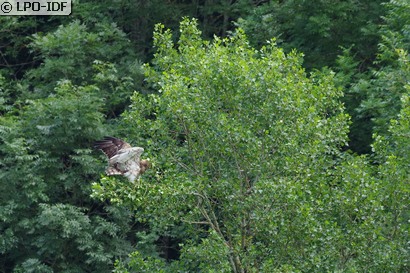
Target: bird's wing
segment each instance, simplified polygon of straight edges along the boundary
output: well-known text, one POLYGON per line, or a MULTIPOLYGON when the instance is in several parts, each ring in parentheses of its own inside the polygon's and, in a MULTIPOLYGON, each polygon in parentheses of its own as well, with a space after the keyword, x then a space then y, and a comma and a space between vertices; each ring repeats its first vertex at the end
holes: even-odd
POLYGON ((120 139, 112 137, 106 137, 102 140, 94 142, 94 147, 97 149, 101 149, 107 156, 109 159, 109 163, 105 173, 108 175, 122 175, 128 178, 132 182, 139 177, 141 169, 140 161, 140 157, 144 150, 142 147, 133 147, 126 142, 120 139))
POLYGON ((116 166, 109 166, 108 168, 107 166, 106 173, 108 175, 122 175, 125 173, 116 166))
POLYGON ((106 136, 103 140, 97 141, 94 144, 94 148, 99 149, 101 149, 107 156, 110 159, 115 156, 122 150, 131 148, 131 145, 124 141, 120 139, 112 137, 106 136))
POLYGON ((109 159, 110 164, 119 163, 124 163, 132 159, 134 161, 139 162, 140 159, 139 158, 140 153, 137 148, 133 147, 135 148, 130 148, 122 149, 115 155, 109 159))

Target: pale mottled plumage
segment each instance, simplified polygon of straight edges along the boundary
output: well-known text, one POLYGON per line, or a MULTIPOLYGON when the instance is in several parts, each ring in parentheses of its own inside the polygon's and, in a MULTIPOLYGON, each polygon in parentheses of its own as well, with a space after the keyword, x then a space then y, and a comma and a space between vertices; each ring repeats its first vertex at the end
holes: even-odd
POLYGON ((122 175, 128 178, 129 182, 134 182, 149 166, 149 162, 146 160, 140 160, 140 156, 144 151, 144 149, 140 147, 133 147, 126 142, 120 139, 112 137, 106 137, 102 140, 96 141, 94 147, 103 151, 107 155, 108 159, 108 166, 106 170, 106 175, 122 175))

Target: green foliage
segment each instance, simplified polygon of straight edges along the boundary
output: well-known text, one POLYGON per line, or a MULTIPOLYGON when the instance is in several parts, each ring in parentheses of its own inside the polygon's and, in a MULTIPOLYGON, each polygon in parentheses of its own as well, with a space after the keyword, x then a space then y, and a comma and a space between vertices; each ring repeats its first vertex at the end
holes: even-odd
POLYGON ((410 71, 408 49, 410 19, 408 15, 410 12, 410 6, 408 1, 391 1, 385 5, 388 14, 383 18, 384 22, 379 31, 382 40, 378 45, 379 49, 377 58, 374 62, 374 67, 368 72, 362 72, 360 68, 360 64, 354 61, 349 61, 349 58, 353 59, 351 51, 338 59, 338 77, 340 80, 339 84, 345 88, 346 99, 345 99, 349 112, 353 117, 353 125, 350 136, 353 150, 360 153, 367 153, 371 152, 370 146, 372 139, 371 137, 374 132, 383 135, 388 135, 388 128, 391 120, 397 116, 401 108, 400 97, 408 92, 405 88, 409 80, 410 71))
POLYGON ((44 31, 44 32, 51 31, 60 22, 59 18, 63 18, 65 16, 48 17, 50 16, 2 16, 0 19, 0 68, 4 74, 2 74, 13 79, 19 79, 23 76, 25 71, 36 66, 36 62, 33 60, 33 56, 27 46, 31 41, 31 35, 37 32, 44 31))
POLYGON ((34 273, 51 273, 54 271, 47 266, 48 265, 43 264, 37 259, 30 258, 32 259, 28 259, 23 263, 17 267, 14 271, 14 272, 19 273, 27 273, 25 272, 34 273))
POLYGON ((133 93, 136 87, 139 86, 142 81, 143 73, 142 74, 141 64, 137 61, 128 64, 126 76, 123 76, 124 72, 117 64, 95 60, 93 63, 93 73, 92 80, 93 84, 97 86, 100 92, 99 93, 104 99, 104 107, 103 112, 106 114, 107 118, 114 118, 121 114, 130 102, 130 97, 133 93))
POLYGON ((144 176, 140 184, 133 187, 119 181, 104 178, 93 186, 95 196, 130 206, 136 211, 136 218, 163 234, 179 227, 180 255, 178 260, 165 264, 153 254, 138 252, 127 261, 117 262, 117 272, 157 271, 166 269, 170 272, 404 272, 409 268, 406 248, 408 226, 407 189, 403 186, 409 175, 405 171, 392 188, 386 185, 394 178, 386 179, 386 169, 376 170, 365 158, 339 153, 340 146, 345 145, 348 121, 340 101, 340 91, 334 87, 332 73, 314 73, 308 78, 301 67, 300 56, 295 53, 287 55, 272 42, 257 51, 250 47, 244 34, 240 29, 231 38, 217 39, 210 43, 202 40, 194 20, 185 19, 181 23, 181 33, 177 46, 173 45, 171 32, 158 25, 154 35, 157 52, 152 66, 146 66, 147 80, 158 92, 133 95, 131 109, 124 117, 124 122, 132 127, 129 131, 139 143, 143 143, 155 164, 154 173, 144 176))
POLYGON ((133 91, 140 83, 141 77, 140 66, 124 33, 109 20, 85 24, 78 20, 74 20, 53 30, 53 17, 46 21, 50 27, 43 26, 46 22, 14 17, 4 17, 0 34, 27 26, 26 36, 18 39, 10 34, 10 45, 24 47, 22 52, 31 52, 27 56, 34 65, 30 69, 17 63, 23 59, 19 48, 11 48, 1 52, 3 60, 13 60, 21 70, 19 75, 14 74, 13 64, 9 63, 1 71, 0 84, 1 100, 0 135, 1 173, 0 230, 2 234, 0 272, 108 272, 116 258, 123 256, 132 251, 130 240, 125 239, 132 228, 129 211, 125 208, 118 208, 90 199, 90 181, 96 179, 103 170, 102 161, 96 158, 90 149, 94 141, 106 134, 105 124, 106 118, 115 118, 125 108, 133 91), (38 32, 32 35, 31 28, 38 27, 38 32), (48 27, 50 31, 40 32, 48 27))
POLYGON ((373 123, 370 116, 363 113, 359 114, 357 109, 361 106, 362 101, 366 99, 366 95, 361 91, 369 88, 369 76, 364 73, 358 73, 357 69, 360 65, 358 61, 353 56, 351 48, 344 49, 343 54, 339 56, 336 62, 337 63, 336 72, 337 70, 336 79, 337 79, 336 84, 345 90, 344 93, 343 101, 346 107, 346 111, 351 115, 351 123, 349 135, 349 149, 360 154, 367 154, 371 152, 372 132, 374 124, 373 123))
POLYGON ((380 1, 230 1, 226 0, 200 1, 101 1, 88 0, 76 2, 71 16, 0 16, 0 272, 111 272, 115 260, 115 272, 408 272, 409 213, 408 206, 409 98, 409 4, 404 0, 396 0, 380 5, 380 1), (153 164, 136 185, 120 177, 99 177, 104 168, 103 154, 91 151, 92 142, 104 135, 125 136, 130 143, 144 147, 153 164), (348 132, 350 149, 362 153, 373 152, 371 157, 352 155, 345 151, 348 132), (183 19, 178 30, 179 18, 187 15, 197 17, 199 21, 183 19), (321 68, 322 72, 306 73, 302 67, 321 68), (240 30, 233 31, 234 23, 242 26, 250 39, 240 30), (306 54, 305 64, 294 47, 306 54), (151 62, 142 68, 137 58, 151 62), (338 73, 333 74, 325 65, 335 68, 338 73))
MULTIPOLYGON (((261 270, 342 271, 358 272, 401 267, 403 263, 398 262, 389 267, 386 259, 378 260, 384 251, 384 237, 375 235, 384 222, 377 196, 379 190, 365 159, 341 155, 338 149, 346 143, 348 118, 343 112, 339 90, 334 87, 332 74, 314 73, 308 78, 301 66, 300 55, 293 53, 286 55, 272 42, 258 51, 249 46, 245 36, 240 29, 229 39, 216 39, 211 43, 202 40, 194 20, 185 19, 181 23, 181 34, 176 48, 172 42, 170 31, 158 26, 154 35, 157 51, 152 67, 146 66, 148 81, 159 92, 145 95, 134 93, 131 111, 123 117, 135 130, 130 129, 134 139, 145 146, 156 165, 156 174, 147 175, 136 188, 105 179, 94 185, 94 195, 134 207, 137 218, 164 233, 179 226, 184 227, 180 239, 181 254, 177 264, 188 271, 225 272, 257 272, 261 270)), ((400 256, 393 250, 392 255, 400 256)))
POLYGON ((309 68, 320 68, 324 66, 334 66, 336 58, 341 52, 341 47, 352 47, 355 55, 364 64, 370 65, 369 61, 375 58, 377 39, 377 24, 382 13, 381 0, 350 1, 318 1, 296 0, 287 0, 283 1, 269 1, 253 9, 249 15, 242 18, 237 22, 248 34, 253 45, 260 46, 273 37, 277 37, 280 46, 288 52, 295 48, 305 54, 305 66, 309 68))
POLYGON ((357 109, 361 116, 370 116, 374 124, 374 131, 383 134, 387 133, 390 120, 396 117, 401 108, 400 97, 408 92, 405 88, 405 85, 409 82, 410 72, 409 57, 407 52, 401 49, 396 49, 397 59, 391 66, 387 66, 377 71, 374 71, 375 78, 371 80, 368 85, 359 85, 358 88, 363 88, 359 91, 366 93, 366 98, 357 109))
MULTIPOLYGON (((378 255, 382 259, 390 262, 389 267, 386 266, 386 271, 391 271, 404 272, 410 269, 410 263, 408 250, 405 246, 409 240, 410 221, 409 204, 410 194, 408 182, 410 175, 408 168, 409 162, 408 154, 410 147, 409 137, 410 131, 410 106, 408 94, 402 97, 402 108, 397 119, 392 120, 391 123, 388 136, 377 136, 373 147, 378 159, 381 163, 378 168, 378 178, 381 182, 383 186, 379 197, 382 208, 384 211, 384 225, 380 227, 380 231, 386 239, 385 252, 378 255)), ((409 91, 409 86, 405 85, 407 92, 409 91)))
MULTIPOLYGON (((146 258, 142 257, 140 253, 136 251, 129 255, 129 262, 125 263, 118 260, 115 265, 114 273, 122 273, 139 272, 143 273, 156 272, 161 273, 170 272, 166 270, 166 265, 163 260, 150 257, 146 258)), ((175 272, 177 271, 170 271, 175 272)))
MULTIPOLYGON (((68 80, 76 85, 95 85, 99 90, 99 97, 107 99, 104 112, 109 118, 115 117, 121 113, 129 102, 129 98, 133 91, 141 84, 142 76, 140 65, 130 47, 130 42, 125 35, 114 23, 104 22, 87 25, 77 20, 65 25, 59 26, 56 31, 44 33, 38 32, 30 38, 31 43, 27 45, 36 57, 34 61, 42 64, 37 67, 28 71, 22 81, 8 82, 1 91, 4 96, 3 108, 12 108, 13 103, 18 108, 25 104, 27 99, 45 98, 54 91, 58 82, 68 80)), ((6 70, 1 74, 6 75, 6 70)))
POLYGON ((111 215, 110 209, 89 199, 90 185, 86 182, 95 177, 99 163, 91 154, 89 148, 92 142, 103 134, 102 117, 103 100, 98 95, 98 89, 94 86, 78 87, 67 81, 58 83, 55 93, 46 98, 30 101, 18 116, 6 116, 1 118, 1 139, 0 152, 4 157, 1 161, 1 181, 8 181, 1 184, 1 222, 0 229, 3 233, 1 249, 2 256, 1 260, 2 270, 21 272, 86 272, 90 270, 108 271, 114 258, 131 251, 130 244, 123 240, 123 236, 130 229, 127 224, 128 218, 115 217, 111 215))
POLYGON ((392 1, 387 5, 388 9, 388 13, 384 19, 386 24, 381 28, 381 32, 383 40, 379 45, 379 54, 377 63, 385 63, 386 65, 374 72, 374 78, 370 82, 371 86, 367 91, 367 97, 359 109, 362 114, 372 116, 375 124, 375 131, 383 134, 387 132, 389 122, 397 116, 400 110, 400 99, 402 95, 408 92, 405 88, 409 80, 410 74, 410 70, 408 50, 410 50, 409 43, 410 37, 409 33, 410 23, 410 4, 406 1, 392 1))
POLYGON ((379 45, 380 49, 380 59, 383 61, 393 61, 397 59, 397 54, 395 54, 395 49, 400 48, 409 51, 410 49, 409 43, 410 41, 409 31, 410 25, 409 4, 407 1, 399 0, 395 0, 384 4, 387 10, 387 15, 383 17, 384 23, 381 27, 381 31, 383 42, 379 45))
POLYGON ((75 84, 81 84, 90 83, 90 79, 93 74, 93 61, 98 60, 105 62, 120 63, 123 67, 132 64, 129 58, 132 57, 132 52, 129 48, 129 42, 122 31, 119 30, 114 24, 102 23, 96 24, 89 30, 86 25, 78 21, 74 21, 67 25, 61 26, 54 32, 45 35, 39 34, 35 34, 31 46, 33 51, 36 52, 43 62, 39 68, 32 70, 28 73, 31 83, 36 85, 35 90, 35 94, 47 95, 54 86, 57 80, 68 79, 75 84))

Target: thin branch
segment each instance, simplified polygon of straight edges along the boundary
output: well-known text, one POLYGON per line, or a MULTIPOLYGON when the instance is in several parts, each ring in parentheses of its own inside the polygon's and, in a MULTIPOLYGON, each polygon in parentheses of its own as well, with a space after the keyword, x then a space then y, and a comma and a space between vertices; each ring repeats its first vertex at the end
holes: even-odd
POLYGON ((201 194, 197 192, 192 193, 201 199, 201 201, 198 201, 198 207, 201 213, 213 230, 217 233, 220 238, 229 249, 229 258, 232 268, 235 273, 243 273, 245 272, 240 261, 239 255, 236 254, 233 245, 231 241, 226 239, 219 225, 218 220, 213 210, 211 205, 210 200, 205 193, 201 194), (200 204, 204 204, 209 208, 209 214, 205 207, 200 204))

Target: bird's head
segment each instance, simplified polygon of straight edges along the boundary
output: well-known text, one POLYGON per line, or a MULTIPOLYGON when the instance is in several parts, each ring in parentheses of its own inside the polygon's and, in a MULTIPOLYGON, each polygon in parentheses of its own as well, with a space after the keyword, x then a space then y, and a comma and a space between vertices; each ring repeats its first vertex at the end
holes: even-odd
POLYGON ((145 159, 143 160, 141 160, 140 163, 140 172, 141 174, 145 172, 147 169, 151 168, 152 165, 150 161, 145 159))

